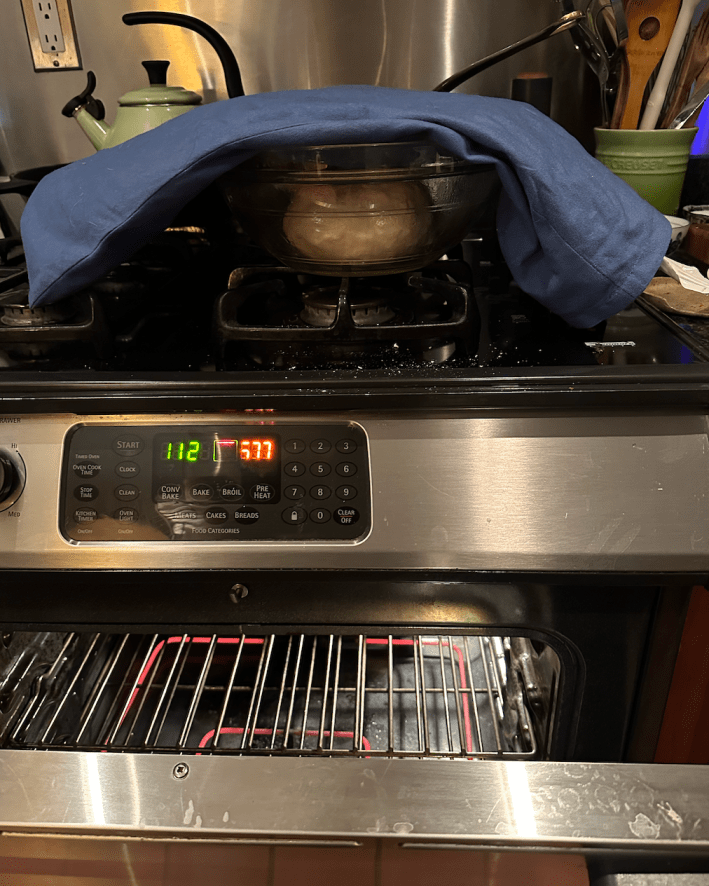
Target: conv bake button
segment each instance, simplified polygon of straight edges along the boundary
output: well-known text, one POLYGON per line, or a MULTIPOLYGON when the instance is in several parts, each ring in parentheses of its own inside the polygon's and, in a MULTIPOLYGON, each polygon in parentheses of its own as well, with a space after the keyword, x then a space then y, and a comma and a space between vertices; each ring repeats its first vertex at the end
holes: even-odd
POLYGON ((349 507, 341 507, 336 510, 334 516, 334 521, 340 525, 350 525, 358 522, 360 514, 355 508, 349 507))
POLYGON ((133 456, 141 452, 144 447, 144 441, 139 436, 125 434, 115 439, 113 443, 113 450, 118 454, 124 456, 133 456))

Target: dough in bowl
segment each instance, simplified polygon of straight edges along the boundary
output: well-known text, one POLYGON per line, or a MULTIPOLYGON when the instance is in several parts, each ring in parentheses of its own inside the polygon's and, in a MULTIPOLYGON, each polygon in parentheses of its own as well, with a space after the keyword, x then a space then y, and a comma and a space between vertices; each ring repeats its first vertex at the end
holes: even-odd
POLYGON ((417 182, 390 182, 381 184, 293 185, 293 198, 284 216, 283 227, 285 236, 304 257, 331 262, 371 262, 397 258, 417 252, 427 242, 430 226, 426 189, 417 182))

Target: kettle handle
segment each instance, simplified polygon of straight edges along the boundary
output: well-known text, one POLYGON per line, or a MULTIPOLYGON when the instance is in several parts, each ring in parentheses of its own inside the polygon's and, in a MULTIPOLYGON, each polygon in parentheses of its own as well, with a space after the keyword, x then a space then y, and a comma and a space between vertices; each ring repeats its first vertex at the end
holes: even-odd
POLYGON ((102 102, 94 97, 92 93, 96 86, 96 78, 93 71, 87 71, 87 84, 84 90, 79 94, 68 101, 63 108, 61 113, 67 117, 72 117, 77 110, 84 108, 97 120, 103 120, 105 116, 105 108, 102 102))
POLYGON ((233 52, 225 40, 214 28, 197 18, 179 13, 158 11, 146 11, 123 14, 122 20, 126 25, 145 24, 167 24, 183 27, 194 31, 208 41, 217 54, 221 63, 226 84, 227 95, 231 98, 245 95, 239 67, 233 52))

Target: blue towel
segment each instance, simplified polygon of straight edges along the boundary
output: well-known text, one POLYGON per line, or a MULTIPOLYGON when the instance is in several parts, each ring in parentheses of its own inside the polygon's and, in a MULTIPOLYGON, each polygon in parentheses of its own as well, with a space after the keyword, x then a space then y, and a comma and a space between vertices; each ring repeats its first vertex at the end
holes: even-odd
POLYGON ((131 140, 64 167, 43 179, 26 205, 21 225, 30 279, 30 304, 52 303, 100 278, 166 227, 180 208, 225 172, 260 150, 277 146, 415 140, 431 141, 452 155, 474 162, 495 163, 503 188, 498 209, 498 234, 502 252, 519 287, 574 326, 590 327, 632 303, 656 272, 671 238, 671 226, 664 217, 594 158, 569 133, 527 104, 483 96, 410 91, 368 86, 340 86, 308 91, 287 91, 240 97, 199 107, 131 140))

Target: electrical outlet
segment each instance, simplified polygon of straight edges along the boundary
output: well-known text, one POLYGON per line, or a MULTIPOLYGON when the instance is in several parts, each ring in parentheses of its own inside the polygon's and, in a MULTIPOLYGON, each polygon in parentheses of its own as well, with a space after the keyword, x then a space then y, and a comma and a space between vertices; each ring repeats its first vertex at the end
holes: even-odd
POLYGON ((61 53, 65 51, 65 45, 61 25, 55 0, 33 0, 33 10, 37 24, 40 47, 44 53, 56 52, 61 53))
POLYGON ((71 8, 70 0, 21 0, 26 27, 35 70, 39 71, 81 69, 78 47, 71 8))

